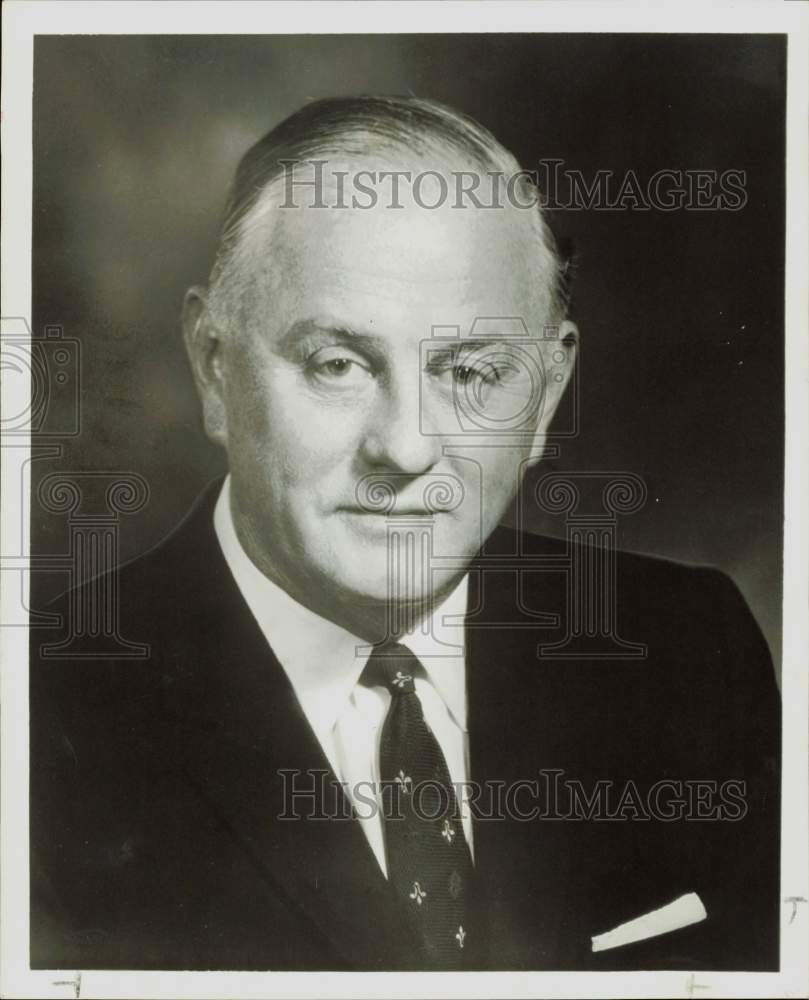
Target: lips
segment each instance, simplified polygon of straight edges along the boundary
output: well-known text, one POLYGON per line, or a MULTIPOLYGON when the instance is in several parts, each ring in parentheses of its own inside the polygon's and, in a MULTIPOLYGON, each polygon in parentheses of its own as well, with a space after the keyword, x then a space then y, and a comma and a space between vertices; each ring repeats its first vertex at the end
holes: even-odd
POLYGON ((399 510, 381 511, 376 511, 359 508, 338 508, 340 512, 361 516, 379 518, 414 517, 432 517, 439 513, 443 511, 437 511, 411 508, 407 508, 399 510))
POLYGON ((418 518, 431 517, 438 513, 448 513, 457 509, 464 499, 464 485, 457 476, 447 473, 436 473, 419 477, 415 483, 413 476, 401 473, 370 473, 357 481, 354 497, 345 505, 345 509, 360 516, 367 515, 418 518))

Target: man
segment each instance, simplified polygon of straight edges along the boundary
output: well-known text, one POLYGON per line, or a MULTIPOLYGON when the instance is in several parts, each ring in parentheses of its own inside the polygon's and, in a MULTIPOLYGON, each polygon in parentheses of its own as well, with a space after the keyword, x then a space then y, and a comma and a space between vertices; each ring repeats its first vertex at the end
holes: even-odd
MULTIPOLYGON (((212 280, 186 295, 183 329, 208 434, 227 454, 229 477, 209 488, 181 526, 160 546, 100 584, 119 588, 122 634, 149 647, 146 661, 53 658, 51 633, 32 636, 32 962, 35 966, 165 969, 453 969, 776 968, 778 936, 778 702, 766 645, 736 590, 720 573, 512 532, 498 526, 527 469, 541 459, 548 430, 573 368, 578 332, 566 314, 565 273, 530 181, 488 131, 448 108, 422 100, 362 98, 316 102, 285 121, 249 151, 239 166, 212 280), (580 567, 599 557, 612 569, 603 600, 614 601, 624 646, 564 654, 580 567)), ((66 626, 98 581, 77 589, 59 606, 66 626)))

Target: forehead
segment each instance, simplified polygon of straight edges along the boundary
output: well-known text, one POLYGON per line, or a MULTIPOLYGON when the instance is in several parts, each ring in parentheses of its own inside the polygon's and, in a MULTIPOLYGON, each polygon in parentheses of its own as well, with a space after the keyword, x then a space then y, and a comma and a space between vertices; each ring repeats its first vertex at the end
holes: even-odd
MULTIPOLYGON (((410 189, 403 185, 394 208, 388 187, 379 189, 379 197, 373 207, 319 207, 307 203, 284 209, 277 200, 251 224, 243 245, 255 297, 272 297, 273 307, 286 313, 359 312, 362 325, 417 323, 421 334, 434 323, 456 324, 467 329, 477 316, 523 316, 530 328, 542 322, 547 309, 546 276, 542 274, 538 238, 527 211, 509 207, 483 209, 467 204, 457 208, 450 197, 433 209, 415 202, 410 189)), ((344 200, 350 201, 350 187, 344 200)))

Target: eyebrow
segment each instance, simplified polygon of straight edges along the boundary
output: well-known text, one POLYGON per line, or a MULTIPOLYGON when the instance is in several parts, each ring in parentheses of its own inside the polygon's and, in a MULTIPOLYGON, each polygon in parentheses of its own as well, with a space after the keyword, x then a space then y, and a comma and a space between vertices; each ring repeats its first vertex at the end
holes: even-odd
MULTIPOLYGON (((287 349, 309 336, 320 334, 326 337, 332 337, 338 341, 346 341, 378 350, 382 338, 377 334, 358 331, 337 319, 311 318, 298 320, 288 329, 279 342, 281 349, 287 349)), ((439 352, 457 354, 463 351, 493 350, 509 347, 513 338, 507 337, 494 337, 484 340, 455 337, 424 337, 422 341, 430 353, 439 352)))
MULTIPOLYGON (((513 338, 472 339, 454 338, 425 338, 424 342, 430 346, 430 350, 441 351, 451 351, 456 348, 466 350, 484 350, 501 348, 512 346, 513 338)), ((516 345, 521 348, 521 342, 516 345)))
POLYGON ((377 333, 358 331, 340 319, 329 317, 311 317, 294 322, 280 340, 277 348, 283 356, 297 364, 303 360, 301 352, 316 351, 322 347, 341 346, 352 349, 365 356, 375 367, 382 369, 386 367, 390 349, 385 339, 377 333))
POLYGON ((348 325, 334 319, 308 318, 294 322, 281 339, 278 345, 283 349, 289 348, 309 336, 316 335, 331 336, 338 340, 346 340, 358 342, 378 342, 381 338, 377 335, 355 331, 348 325))

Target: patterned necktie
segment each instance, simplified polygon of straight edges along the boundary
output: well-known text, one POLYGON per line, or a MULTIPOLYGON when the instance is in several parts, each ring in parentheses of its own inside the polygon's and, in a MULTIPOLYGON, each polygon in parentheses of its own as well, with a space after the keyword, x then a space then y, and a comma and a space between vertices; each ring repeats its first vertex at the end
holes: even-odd
POLYGON ((447 764, 438 742, 424 719, 421 703, 414 687, 414 678, 423 673, 422 665, 410 651, 398 643, 375 647, 362 676, 362 684, 387 687, 392 699, 382 730, 380 746, 380 776, 383 793, 383 816, 389 881, 399 903, 406 910, 424 950, 414 963, 414 968, 459 969, 469 965, 472 941, 468 941, 465 914, 473 869, 447 764))

